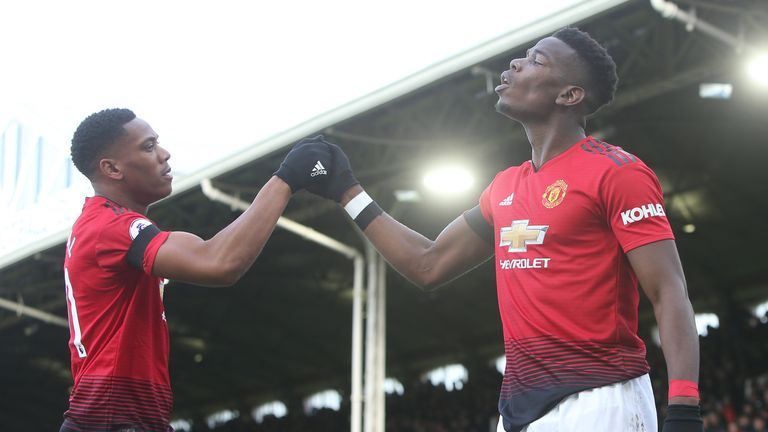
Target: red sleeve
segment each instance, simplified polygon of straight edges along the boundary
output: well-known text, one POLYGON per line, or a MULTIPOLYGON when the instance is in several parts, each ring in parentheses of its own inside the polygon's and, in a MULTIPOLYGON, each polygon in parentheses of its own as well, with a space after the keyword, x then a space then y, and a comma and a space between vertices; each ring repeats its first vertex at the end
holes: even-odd
POLYGON ((654 242, 667 239, 675 239, 666 215, 661 186, 656 176, 642 161, 611 169, 604 178, 600 190, 601 197, 608 222, 613 232, 625 253, 635 248, 654 242))
MULTIPOLYGON (((98 265, 106 270, 112 270, 125 269, 129 264, 127 258, 129 253, 134 245, 135 241, 141 238, 137 235, 149 226, 154 226, 153 222, 142 215, 134 212, 127 212, 115 217, 105 224, 96 244, 96 257, 98 265)), ((167 240, 169 232, 159 232, 140 249, 143 254, 141 265, 145 273, 152 274, 152 267, 159 247, 167 240)))
POLYGON ((142 265, 145 273, 151 275, 153 274, 152 271, 155 259, 158 251, 168 238, 171 232, 166 231, 162 231, 154 237, 147 246, 145 250, 142 265))
POLYGON ((492 207, 490 203, 490 199, 491 189, 493 182, 488 185, 482 193, 479 200, 479 204, 481 212, 488 224, 492 227, 494 226, 493 218, 493 214, 491 210, 492 207))

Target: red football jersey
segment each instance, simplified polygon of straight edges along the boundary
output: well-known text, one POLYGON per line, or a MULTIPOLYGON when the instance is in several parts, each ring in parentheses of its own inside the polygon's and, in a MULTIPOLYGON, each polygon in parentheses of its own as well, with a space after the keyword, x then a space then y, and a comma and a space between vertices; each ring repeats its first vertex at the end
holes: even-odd
POLYGON ((162 298, 162 280, 150 274, 157 251, 170 234, 160 231, 144 216, 98 196, 86 199, 82 213, 74 224, 65 252, 64 271, 70 330, 71 335, 69 343, 74 386, 65 418, 84 430, 111 430, 118 426, 144 431, 168 431, 172 399, 168 370, 169 339, 162 298))
POLYGON ((499 173, 481 195, 480 209, 484 218, 494 228, 497 287, 507 363, 499 403, 506 430, 516 431, 543 415, 567 395, 583 390, 638 377, 648 372, 644 344, 637 334, 639 297, 637 279, 625 254, 632 249, 656 241, 674 238, 664 211, 661 187, 654 173, 636 156, 588 136, 535 171, 530 161, 499 173))

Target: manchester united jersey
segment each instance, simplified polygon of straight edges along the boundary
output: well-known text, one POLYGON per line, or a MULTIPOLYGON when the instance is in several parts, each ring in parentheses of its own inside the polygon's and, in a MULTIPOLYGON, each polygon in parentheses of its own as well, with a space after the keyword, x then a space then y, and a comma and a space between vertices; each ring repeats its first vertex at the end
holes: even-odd
POLYGON ((169 339, 163 304, 161 279, 152 275, 151 271, 157 251, 170 234, 160 231, 143 215, 126 209, 102 197, 88 198, 67 242, 64 271, 70 330, 71 335, 69 343, 74 384, 65 418, 81 431, 104 431, 122 427, 140 431, 168 431, 172 398, 168 373, 169 339))
POLYGON ((644 344, 637 334, 637 313, 639 298, 636 279, 625 253, 640 246, 673 237, 665 212, 660 184, 652 171, 635 156, 609 144, 588 137, 549 161, 537 171, 527 162, 499 173, 480 197, 480 211, 494 231, 498 299, 505 341, 506 367, 500 395, 499 407, 506 431, 517 431, 544 414, 566 396, 583 390, 638 377, 648 372, 644 344))

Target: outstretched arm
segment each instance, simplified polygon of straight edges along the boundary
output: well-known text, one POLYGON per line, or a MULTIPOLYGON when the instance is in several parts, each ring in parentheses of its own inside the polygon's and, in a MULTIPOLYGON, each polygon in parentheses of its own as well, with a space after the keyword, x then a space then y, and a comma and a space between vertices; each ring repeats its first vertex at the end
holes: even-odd
POLYGON ((152 269, 153 274, 157 276, 207 286, 226 286, 235 283, 248 270, 262 250, 293 192, 306 188, 324 180, 314 169, 317 163, 328 167, 331 163, 331 151, 322 136, 299 141, 288 154, 278 170, 259 192, 248 209, 229 225, 207 241, 193 234, 182 232, 172 232, 158 250, 152 269))
MULTIPOLYGON (((415 284, 423 288, 434 288, 450 281, 475 267, 490 257, 493 252, 492 245, 472 230, 463 216, 459 216, 444 229, 434 241, 429 239, 400 223, 387 214, 383 213, 378 216, 364 229, 364 233, 376 248, 395 269, 415 284)), ((344 206, 353 198, 364 191, 358 184, 347 190, 342 196, 340 204, 344 206)))
POLYGON ((310 186, 309 191, 323 197, 336 201, 347 210, 370 241, 392 266, 412 282, 423 288, 433 288, 450 281, 480 264, 493 254, 492 244, 483 238, 472 229, 463 216, 458 217, 444 229, 434 241, 429 239, 398 222, 381 210, 379 206, 368 197, 353 174, 348 158, 338 146, 329 143, 333 164, 329 165, 327 181, 310 186))
POLYGON ((273 176, 259 192, 248 209, 229 225, 207 241, 193 234, 185 232, 172 232, 158 251, 153 268, 153 274, 160 277, 208 286, 225 286, 233 284, 248 270, 260 253, 274 229, 275 225, 291 196, 291 188, 280 178, 273 176))

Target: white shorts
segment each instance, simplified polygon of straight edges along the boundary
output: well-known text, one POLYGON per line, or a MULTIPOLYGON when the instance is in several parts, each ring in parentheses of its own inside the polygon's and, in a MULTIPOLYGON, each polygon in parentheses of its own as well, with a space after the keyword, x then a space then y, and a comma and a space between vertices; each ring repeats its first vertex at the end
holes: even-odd
MULTIPOLYGON (((525 427, 521 432, 657 432, 658 428, 655 404, 649 374, 634 379, 580 392, 568 396, 543 416, 525 427)), ((498 420, 497 432, 504 432, 501 419, 498 420)))

